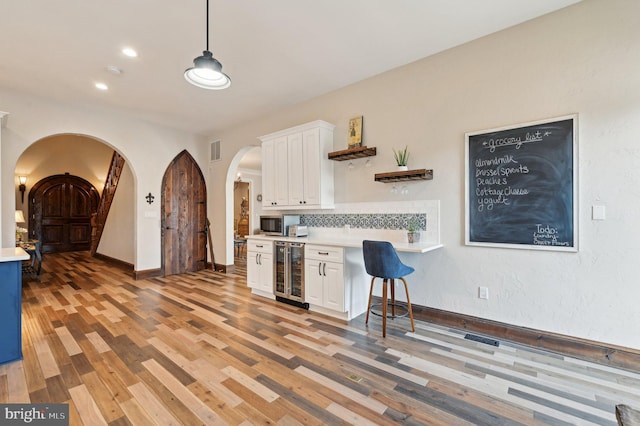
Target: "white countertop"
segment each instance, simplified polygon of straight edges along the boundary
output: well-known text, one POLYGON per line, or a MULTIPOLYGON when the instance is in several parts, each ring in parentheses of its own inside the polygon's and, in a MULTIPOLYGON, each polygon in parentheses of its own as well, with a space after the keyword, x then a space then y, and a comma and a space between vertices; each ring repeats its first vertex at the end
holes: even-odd
MULTIPOLYGON (((338 236, 332 235, 324 236, 294 237, 272 236, 256 234, 246 236, 247 239, 252 239, 274 241, 282 241, 299 242, 307 244, 315 244, 329 246, 347 247, 358 248, 362 248, 362 242, 366 239, 376 240, 376 238, 362 238, 362 236, 350 236, 346 235, 338 236)), ((424 253, 444 247, 438 243, 420 242, 414 243, 390 241, 393 246, 397 251, 402 252, 424 253)))
POLYGON ((28 260, 31 256, 21 248, 17 247, 11 248, 0 248, 0 262, 20 261, 24 260, 28 260))

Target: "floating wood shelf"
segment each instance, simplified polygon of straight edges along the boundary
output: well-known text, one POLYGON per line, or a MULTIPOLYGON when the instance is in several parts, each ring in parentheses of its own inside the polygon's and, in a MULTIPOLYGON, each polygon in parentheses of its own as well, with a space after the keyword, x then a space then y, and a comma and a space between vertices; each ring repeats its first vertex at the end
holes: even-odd
POLYGON ((400 171, 383 173, 375 174, 375 181, 384 183, 395 182, 409 181, 418 180, 429 180, 433 179, 433 169, 415 169, 417 170, 400 171))
POLYGON ((327 155, 329 160, 341 161, 350 160, 354 159, 367 157, 376 155, 377 151, 375 147, 369 148, 365 146, 338 151, 331 152, 327 155))

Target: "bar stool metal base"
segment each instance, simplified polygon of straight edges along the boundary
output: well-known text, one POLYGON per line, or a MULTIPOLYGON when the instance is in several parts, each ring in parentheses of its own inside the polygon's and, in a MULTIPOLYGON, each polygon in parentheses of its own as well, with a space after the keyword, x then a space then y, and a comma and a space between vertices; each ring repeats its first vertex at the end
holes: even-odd
MULTIPOLYGON (((409 312, 408 307, 403 304, 394 303, 392 310, 400 309, 404 313, 398 314, 387 314, 387 319, 403 318, 408 316, 409 312)), ((382 317, 382 311, 380 310, 376 311, 375 307, 376 308, 381 308, 383 303, 373 303, 370 308, 370 313, 377 316, 382 317)), ((387 305, 387 312, 389 312, 389 307, 393 304, 389 302, 387 305)))

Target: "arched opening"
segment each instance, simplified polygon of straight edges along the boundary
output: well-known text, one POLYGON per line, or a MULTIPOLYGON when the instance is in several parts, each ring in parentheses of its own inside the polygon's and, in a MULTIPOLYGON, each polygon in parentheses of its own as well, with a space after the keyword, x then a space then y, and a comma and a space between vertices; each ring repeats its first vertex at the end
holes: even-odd
POLYGON ((227 174, 225 197, 226 209, 226 221, 225 225, 226 233, 225 246, 226 261, 228 265, 239 254, 234 245, 235 236, 242 237, 237 226, 236 204, 240 204, 242 200, 236 200, 235 196, 239 181, 248 184, 248 222, 247 226, 248 236, 256 231, 259 217, 262 213, 261 195, 262 191, 262 167, 261 146, 248 146, 239 150, 231 161, 227 174))
MULTIPOLYGON (((91 184, 97 192, 102 193, 114 149, 107 143, 89 135, 71 134, 56 134, 42 138, 25 149, 16 162, 15 173, 15 200, 16 211, 21 211, 25 219, 25 223, 16 225, 26 228, 34 213, 33 208, 29 205, 28 198, 22 199, 22 188, 28 194, 35 184, 50 176, 67 174, 79 177, 91 184), (24 188, 20 186, 20 176, 25 179, 24 188)), ((125 161, 118 190, 115 195, 98 249, 99 254, 131 265, 135 265, 135 215, 134 192, 135 185, 133 170, 125 161)))

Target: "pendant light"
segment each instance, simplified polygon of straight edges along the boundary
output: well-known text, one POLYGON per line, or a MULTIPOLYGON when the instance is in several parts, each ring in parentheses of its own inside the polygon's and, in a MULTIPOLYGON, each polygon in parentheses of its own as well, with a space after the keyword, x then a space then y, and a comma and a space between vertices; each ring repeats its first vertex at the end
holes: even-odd
POLYGON ((209 0, 206 0, 206 49, 201 56, 194 59, 194 66, 186 70, 184 74, 185 79, 190 83, 198 87, 206 89, 217 90, 228 88, 231 84, 231 80, 226 74, 222 72, 222 66, 220 62, 214 58, 212 54, 209 50, 209 0))

